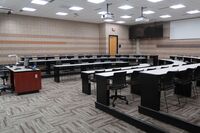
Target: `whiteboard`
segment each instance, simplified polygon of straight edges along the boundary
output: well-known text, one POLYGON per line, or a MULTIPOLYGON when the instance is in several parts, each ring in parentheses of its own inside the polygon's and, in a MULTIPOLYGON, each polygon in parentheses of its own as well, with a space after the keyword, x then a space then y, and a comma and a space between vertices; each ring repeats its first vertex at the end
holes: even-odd
POLYGON ((195 18, 197 19, 190 19, 184 20, 174 21, 170 22, 170 39, 199 39, 200 37, 200 18, 195 18))

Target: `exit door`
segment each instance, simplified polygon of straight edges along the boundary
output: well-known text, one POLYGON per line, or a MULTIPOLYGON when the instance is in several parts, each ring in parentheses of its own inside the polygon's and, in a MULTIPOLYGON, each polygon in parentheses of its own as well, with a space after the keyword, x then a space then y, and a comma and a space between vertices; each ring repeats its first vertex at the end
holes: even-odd
POLYGON ((118 36, 114 35, 109 35, 109 54, 112 56, 116 55, 117 53, 118 55, 118 36))

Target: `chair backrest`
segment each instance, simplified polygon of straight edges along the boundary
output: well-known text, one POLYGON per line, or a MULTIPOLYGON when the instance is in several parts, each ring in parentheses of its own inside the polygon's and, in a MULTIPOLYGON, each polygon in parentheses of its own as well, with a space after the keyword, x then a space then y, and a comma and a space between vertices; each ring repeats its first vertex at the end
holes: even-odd
POLYGON ((139 82, 138 77, 141 71, 134 71, 131 75, 131 84, 134 85, 139 84, 139 82))
POLYGON ((174 82, 174 80, 175 72, 172 72, 170 71, 166 73, 162 78, 162 82, 165 84, 173 84, 174 82))
POLYGON ((162 67, 161 68, 161 69, 168 68, 168 66, 164 66, 162 67))
POLYGON ((198 66, 194 71, 194 79, 196 80, 200 79, 200 66, 198 66))
POLYGON ((138 69, 137 71, 132 71, 134 72, 130 75, 134 76, 138 76, 140 72, 138 69))
POLYGON ((151 70, 155 70, 157 68, 148 68, 147 71, 151 70))
POLYGON ((172 65, 172 67, 176 67, 180 65, 172 65))
POLYGON ((194 73, 194 70, 196 69, 192 69, 190 68, 186 70, 186 75, 187 73, 186 77, 187 75, 187 81, 190 81, 188 82, 192 81, 194 73))
POLYGON ((45 57, 37 57, 37 60, 45 60, 47 58, 45 57))
POLYGON ((104 70, 96 70, 94 73, 94 79, 96 79, 96 74, 98 73, 102 73, 106 71, 104 70))
POLYGON ((121 70, 121 68, 113 68, 112 71, 117 71, 121 70))
POLYGON ((100 73, 105 72, 105 70, 96 70, 95 73, 100 73))
POLYGON ((0 76, 3 77, 8 76, 9 70, 5 68, 5 65, 0 65, 0 76))
POLYGON ((176 78, 177 78, 183 82, 183 83, 187 83, 192 81, 193 71, 195 70, 191 69, 186 69, 188 70, 181 71, 176 74, 176 78))
POLYGON ((122 86, 126 84, 126 72, 116 72, 115 74, 114 72, 113 80, 113 84, 114 86, 117 85, 115 86, 121 85, 122 85, 122 86))
POLYGON ((175 72, 168 71, 170 72, 166 72, 168 73, 166 74, 161 77, 161 82, 160 80, 161 84, 160 82, 161 86, 161 90, 164 90, 173 89, 174 85, 174 82, 175 72))

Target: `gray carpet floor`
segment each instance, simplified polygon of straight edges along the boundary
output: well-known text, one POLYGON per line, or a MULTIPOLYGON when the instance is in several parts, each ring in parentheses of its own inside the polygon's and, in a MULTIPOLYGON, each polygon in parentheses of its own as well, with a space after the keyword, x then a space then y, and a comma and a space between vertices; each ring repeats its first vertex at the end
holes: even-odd
MULTIPOLYGON (((134 127, 107 114, 95 108, 96 95, 96 91, 94 88, 92 91, 92 95, 87 95, 83 94, 81 90, 82 88, 80 75, 71 76, 63 77, 61 83, 55 83, 52 78, 42 79, 42 90, 38 93, 22 95, 17 96, 16 94, 5 93, 0 96, 0 133, 142 133, 143 131, 134 127)), ((172 126, 158 121, 142 114, 138 113, 138 107, 137 107, 140 103, 140 97, 136 95, 131 95, 128 87, 122 93, 128 97, 130 105, 126 105, 123 101, 117 101, 116 109, 126 113, 134 117, 152 124, 165 129, 173 133, 182 133, 187 132, 180 129, 172 126)), ((190 121, 196 124, 200 125, 200 99, 188 99, 186 104, 181 108, 173 105, 175 101, 174 98, 175 98, 170 92, 169 97, 170 101, 173 101, 168 112, 179 117, 190 121)), ((162 111, 166 112, 164 103, 161 106, 162 111)))

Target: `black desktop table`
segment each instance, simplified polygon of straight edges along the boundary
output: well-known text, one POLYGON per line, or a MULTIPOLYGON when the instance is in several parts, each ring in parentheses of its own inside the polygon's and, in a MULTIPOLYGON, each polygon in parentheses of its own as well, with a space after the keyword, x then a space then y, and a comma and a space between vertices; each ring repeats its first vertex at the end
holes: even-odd
POLYGON ((120 67, 124 66, 128 66, 129 64, 128 62, 118 61, 109 61, 105 62, 101 62, 87 63, 85 63, 71 64, 55 65, 54 66, 54 81, 56 82, 60 82, 60 70, 66 70, 72 68, 80 68, 82 70, 86 70, 86 67, 97 66, 102 66, 102 65, 106 68, 110 66, 116 66, 120 67))
MULTIPOLYGON (((190 69, 194 69, 200 66, 200 63, 197 64, 182 65, 180 66, 172 67, 161 69, 152 70, 148 71, 141 72, 139 76, 139 80, 144 83, 142 84, 141 85, 141 106, 145 107, 158 111, 160 110, 160 90, 159 86, 160 78, 164 75, 168 73, 166 72, 172 71, 178 73, 178 72, 186 70, 190 68, 190 69)), ((174 92, 179 95, 185 96, 186 97, 190 97, 191 95, 191 86, 184 86, 184 90, 178 87, 175 87, 175 91, 174 92), (188 93, 185 93, 186 92, 188 93)))
MULTIPOLYGON (((91 75, 95 73, 95 70, 90 70, 88 71, 83 71, 81 72, 82 84, 82 92, 89 95, 91 94, 91 85, 89 81, 90 74, 91 75)), ((140 68, 151 66, 148 64, 138 64, 140 65, 126 67, 122 67, 119 69, 123 70, 126 70, 140 68)), ((112 68, 108 69, 101 69, 106 71, 104 72, 111 72, 112 70, 112 68)))
MULTIPOLYGON (((112 79, 113 76, 115 72, 118 72, 125 71, 127 75, 129 75, 133 73, 135 71, 141 71, 142 74, 144 71, 144 74, 147 75, 145 72, 150 72, 158 70, 161 70, 161 67, 170 67, 171 69, 173 65, 181 65, 185 64, 186 63, 179 61, 174 61, 169 59, 167 60, 172 62, 173 63, 168 65, 154 66, 143 68, 131 69, 127 70, 123 70, 111 72, 107 72, 96 74, 96 78, 97 82, 96 81, 97 87, 97 102, 107 106, 109 106, 109 95, 108 84, 107 86, 108 79, 112 79), (148 71, 146 70, 150 68, 154 68, 157 70, 152 70, 148 71)), ((150 77, 143 79, 143 77, 140 78, 142 79, 140 79, 143 84, 143 86, 146 82, 150 84, 152 83, 153 83, 154 79, 150 77)), ((149 87, 147 86, 144 87, 139 89, 143 90, 141 91, 141 100, 143 99, 147 99, 146 95, 143 95, 142 93, 149 94, 148 89, 144 89, 145 87, 149 87), (145 92, 146 90, 147 92, 145 92)), ((155 95, 155 93, 152 93, 152 97, 154 97, 158 99, 159 94, 155 95)), ((149 103, 154 104, 160 102, 160 98, 159 100, 152 102, 149 103)), ((164 71, 164 75, 165 74, 168 72, 166 71, 164 71)), ((152 88, 155 90, 157 90, 157 88, 152 88)), ((159 105, 156 105, 156 110, 158 106, 159 105)), ((178 69, 177 70, 174 66, 175 69, 173 69, 177 71, 178 69)), ((153 84, 152 84, 153 87, 155 85, 153 84)), ((166 70, 169 69, 167 68, 166 68, 166 70)), ((176 67, 178 68, 180 66, 176 67)), ((192 65, 191 67, 193 67, 192 65)), ((163 68, 162 70, 164 70, 163 68)))

